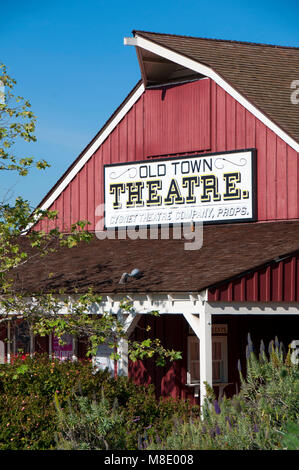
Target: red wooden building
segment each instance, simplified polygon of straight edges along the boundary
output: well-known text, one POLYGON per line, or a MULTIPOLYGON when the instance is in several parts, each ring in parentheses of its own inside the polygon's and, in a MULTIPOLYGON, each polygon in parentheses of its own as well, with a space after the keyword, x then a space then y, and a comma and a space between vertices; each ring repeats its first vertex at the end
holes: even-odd
MULTIPOLYGON (((129 333, 141 339, 145 327, 150 323, 153 336, 161 338, 164 346, 183 351, 183 359, 159 369, 150 361, 132 363, 126 359, 126 344, 122 345, 123 358, 119 365, 119 373, 128 374, 138 383, 154 383, 158 395, 197 399, 205 395, 205 380, 223 393, 234 394, 238 385, 238 362, 245 368, 248 339, 258 351, 262 339, 265 345, 276 337, 287 348, 292 341, 299 339, 298 323, 299 303, 299 105, 294 84, 299 77, 299 48, 197 38, 135 31, 132 38, 125 38, 125 44, 135 46, 142 78, 108 121, 41 202, 40 208, 58 210, 58 221, 38 223, 37 228, 48 230, 56 225, 67 233, 72 223, 83 219, 91 221, 90 230, 98 234, 90 245, 61 252, 50 259, 46 267, 56 274, 50 280, 41 264, 24 269, 23 276, 27 288, 65 287, 70 294, 75 286, 81 293, 91 285, 103 295, 103 309, 117 312, 120 300, 127 294, 132 301, 137 315, 127 318, 129 333), (135 239, 118 235, 115 240, 107 234, 112 230, 127 227, 159 227, 157 238, 135 239), (200 249, 186 245, 186 238, 175 238, 172 231, 182 222, 193 229, 190 233, 201 235, 197 229, 203 222, 203 242, 200 249), (142 277, 126 276, 127 282, 119 283, 124 273, 129 273, 138 268, 142 277), (170 239, 164 239, 160 233, 166 224, 171 224, 170 239), (146 313, 158 309, 161 315, 156 319, 146 313)), ((53 339, 42 344, 41 339, 31 338, 30 349, 53 350, 53 339)), ((71 340, 64 355, 82 355, 80 343, 71 340)), ((99 350, 99 363, 110 366, 104 351, 99 350)), ((17 348, 21 333, 14 329, 13 348, 17 348)), ((2 357, 10 354, 2 345, 2 357)))

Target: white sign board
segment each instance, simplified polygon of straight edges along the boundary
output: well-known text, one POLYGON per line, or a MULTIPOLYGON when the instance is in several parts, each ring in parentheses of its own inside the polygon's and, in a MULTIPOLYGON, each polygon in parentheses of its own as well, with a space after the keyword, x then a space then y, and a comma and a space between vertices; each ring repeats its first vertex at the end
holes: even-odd
POLYGON ((108 369, 112 376, 114 375, 114 361, 110 356, 113 351, 112 350, 108 345, 102 344, 97 348, 97 352, 95 356, 93 356, 93 365, 96 371, 97 370, 103 370, 108 369))
POLYGON ((255 149, 214 154, 196 155, 181 158, 154 159, 146 161, 108 165, 104 165, 105 197, 105 228, 172 224, 194 222, 204 222, 213 223, 239 221, 251 221, 255 219, 255 149))

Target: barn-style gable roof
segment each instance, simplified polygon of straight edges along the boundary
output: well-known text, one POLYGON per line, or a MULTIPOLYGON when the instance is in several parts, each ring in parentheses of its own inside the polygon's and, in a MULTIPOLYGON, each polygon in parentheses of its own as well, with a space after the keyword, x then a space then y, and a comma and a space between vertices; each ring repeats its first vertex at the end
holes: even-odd
POLYGON ((142 78, 133 89, 93 139, 79 155, 54 186, 40 202, 39 207, 45 209, 49 208, 56 199, 129 111, 143 93, 146 87, 207 77, 214 80, 246 108, 294 149, 299 153, 299 129, 297 124, 299 116, 299 105, 291 103, 292 83, 299 75, 299 48, 275 46, 241 42, 189 37, 139 31, 133 31, 134 38, 125 38, 125 44, 135 45, 140 65, 142 78))
POLYGON ((299 104, 294 104, 291 99, 294 83, 299 78, 299 48, 235 41, 202 38, 164 34, 141 31, 133 31, 134 37, 132 42, 129 37, 127 43, 136 46, 143 76, 148 85, 153 85, 163 77, 165 81, 181 77, 182 80, 187 71, 183 70, 190 67, 189 76, 192 70, 215 79, 220 85, 232 88, 231 92, 235 92, 235 98, 238 93, 249 102, 242 103, 248 108, 250 104, 287 134, 295 142, 299 143, 299 104), (173 64, 167 67, 167 62, 173 64), (196 67, 197 63, 202 67, 196 67))

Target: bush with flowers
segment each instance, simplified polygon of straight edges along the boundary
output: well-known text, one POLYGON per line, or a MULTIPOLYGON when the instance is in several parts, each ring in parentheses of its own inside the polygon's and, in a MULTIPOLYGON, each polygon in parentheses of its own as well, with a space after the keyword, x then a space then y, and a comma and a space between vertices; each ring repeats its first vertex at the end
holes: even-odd
POLYGON ((62 362, 50 359, 46 356, 14 358, 11 364, 0 365, 0 450, 15 449, 122 449, 174 450, 203 449, 265 450, 276 449, 298 449, 299 401, 299 366, 292 363, 289 352, 286 356, 280 347, 273 345, 268 356, 262 351, 258 359, 252 351, 248 357, 246 379, 241 375, 241 392, 230 399, 224 397, 217 401, 211 389, 204 410, 203 420, 199 418, 199 407, 190 405, 188 401, 169 399, 156 400, 153 387, 136 386, 126 377, 111 378, 108 372, 94 372, 90 361, 62 362))
POLYGON ((168 398, 157 401, 153 392, 153 386, 146 389, 140 389, 137 393, 133 393, 124 406, 120 406, 116 398, 112 404, 104 395, 90 399, 85 396, 75 395, 66 408, 61 407, 57 396, 56 403, 59 419, 58 430, 56 434, 57 442, 57 448, 63 450, 99 450, 103 449, 134 450, 147 448, 148 442, 161 436, 165 437, 172 432, 175 422, 182 421, 192 417, 199 417, 199 406, 193 406, 187 401, 168 398))
POLYGON ((199 415, 199 408, 181 400, 167 399, 156 400, 153 387, 136 386, 132 381, 125 377, 112 378, 107 371, 94 372, 90 361, 66 361, 52 360, 46 355, 36 355, 35 357, 25 356, 14 357, 10 364, 0 364, 0 450, 46 450, 59 448, 80 449, 106 448, 105 441, 109 448, 135 449, 146 444, 149 438, 153 439, 158 434, 165 437, 172 431, 174 420, 187 419, 187 417, 199 415), (103 437, 98 427, 99 437, 94 439, 95 424, 101 421, 104 416, 107 434, 103 437), (118 412, 113 412, 116 405, 118 412))
POLYGON ((152 450, 162 449, 189 450, 193 449, 210 450, 265 450, 292 449, 299 448, 298 430, 299 416, 299 365, 292 363, 290 351, 285 355, 280 345, 275 346, 273 341, 268 358, 263 350, 258 358, 252 351, 248 357, 246 379, 241 374, 241 391, 231 399, 224 398, 218 402, 210 389, 209 397, 205 405, 203 419, 190 419, 178 424, 170 434, 163 440, 152 440, 148 442, 147 449, 152 450))
POLYGON ((56 428, 56 413, 53 401, 55 391, 61 398, 63 403, 74 388, 78 387, 80 383, 86 383, 88 387, 92 387, 92 383, 95 379, 91 372, 90 362, 61 362, 57 360, 50 360, 46 355, 33 358, 26 356, 17 356, 12 358, 12 363, 0 365, 0 419, 1 423, 0 432, 0 449, 50 449, 55 447, 54 433, 56 428))

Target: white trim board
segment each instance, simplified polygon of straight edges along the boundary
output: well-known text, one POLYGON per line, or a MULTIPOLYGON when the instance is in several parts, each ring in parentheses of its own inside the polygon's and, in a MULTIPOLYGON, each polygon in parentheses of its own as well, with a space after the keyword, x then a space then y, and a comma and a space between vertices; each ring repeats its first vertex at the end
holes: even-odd
POLYGON ((213 315, 239 315, 243 316, 247 315, 275 315, 275 316, 279 315, 283 316, 290 315, 299 315, 299 303, 297 302, 252 302, 221 302, 206 302, 206 307, 207 311, 213 315))
POLYGON ((210 78, 214 81, 236 100, 284 141, 298 153, 299 153, 299 143, 297 142, 271 120, 242 95, 230 85, 217 73, 211 68, 201 63, 186 57, 178 53, 174 52, 147 39, 146 39, 137 35, 133 38, 124 38, 124 44, 142 48, 151 52, 168 60, 176 63, 184 67, 206 76, 210 78))
MULTIPOLYGON (((92 305, 89 312, 95 314, 104 314, 105 312, 122 316, 128 329, 134 328, 139 319, 139 315, 148 314, 153 311, 157 311, 162 315, 167 315, 179 314, 183 315, 191 327, 195 332, 199 332, 199 327, 198 316, 204 311, 213 317, 217 315, 265 315, 263 316, 279 315, 283 316, 290 315, 299 315, 299 302, 217 302, 207 301, 207 289, 200 292, 186 293, 174 293, 170 294, 162 293, 153 293, 150 295, 145 293, 123 294, 103 294, 101 303, 92 305), (133 312, 129 315, 124 312, 121 307, 124 297, 132 302, 133 312)), ((65 296, 61 295, 61 308, 58 314, 66 314, 71 313, 71 302, 78 299, 79 295, 65 296), (67 298, 69 301, 69 307, 64 303, 67 298)), ((16 312, 11 314, 11 317, 20 315, 16 312)), ((32 301, 28 297, 28 302, 32 301)))
MULTIPOLYGON (((174 314, 199 315, 203 305, 206 301, 207 294, 205 290, 199 293, 174 293, 170 294, 160 293, 156 293, 151 295, 145 294, 103 294, 101 302, 90 306, 89 313, 96 314, 102 314, 107 313, 121 315, 125 320, 125 324, 130 330, 131 324, 135 325, 139 319, 138 315, 146 314, 150 314, 150 312, 158 310, 160 314, 174 314), (133 312, 128 316, 121 307, 122 303, 125 298, 132 302, 133 308, 133 312)), ((80 296, 76 294, 74 295, 57 295, 61 300, 61 307, 58 312, 60 315, 72 313, 72 301, 76 301, 80 296), (69 304, 65 304, 66 300, 68 300, 69 304)), ((18 312, 11 312, 11 317, 18 316, 18 312)), ((29 298, 27 298, 28 303, 35 301, 29 298)), ((6 314, 4 310, 0 308, 0 313, 6 314)))

